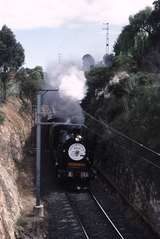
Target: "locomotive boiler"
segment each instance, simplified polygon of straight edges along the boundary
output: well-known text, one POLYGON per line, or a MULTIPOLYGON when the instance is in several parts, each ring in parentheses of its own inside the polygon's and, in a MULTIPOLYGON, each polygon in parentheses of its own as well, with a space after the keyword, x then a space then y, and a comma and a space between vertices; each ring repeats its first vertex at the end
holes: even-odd
POLYGON ((86 137, 87 132, 87 128, 83 125, 77 124, 73 124, 57 123, 50 126, 49 131, 49 147, 51 158, 55 167, 56 171, 56 175, 58 179, 71 181, 77 183, 87 184, 92 176, 91 170, 92 160, 91 160, 86 137))

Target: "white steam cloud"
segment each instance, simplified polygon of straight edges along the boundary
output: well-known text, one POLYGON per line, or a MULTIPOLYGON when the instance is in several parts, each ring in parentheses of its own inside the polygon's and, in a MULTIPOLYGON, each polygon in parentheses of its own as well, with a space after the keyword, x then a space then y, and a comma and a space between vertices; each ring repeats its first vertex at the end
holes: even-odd
POLYGON ((86 79, 83 71, 77 66, 71 64, 67 64, 65 65, 58 65, 55 71, 55 67, 53 67, 53 70, 51 69, 49 76, 49 83, 53 88, 55 87, 59 89, 59 92, 62 97, 67 96, 65 97, 70 97, 71 99, 79 101, 83 99, 86 94, 87 90, 86 85, 86 79))
POLYGON ((74 66, 68 69, 68 70, 65 74, 60 77, 60 84, 59 88, 60 92, 61 93, 65 95, 74 99, 80 100, 79 101, 83 99, 86 93, 86 79, 84 75, 84 72, 80 70, 74 66))
POLYGON ((51 65, 48 69, 45 88, 53 89, 58 88, 58 92, 49 92, 49 93, 45 95, 45 98, 43 103, 48 106, 49 110, 49 112, 46 116, 48 119, 51 118, 55 120, 53 121, 60 122, 74 123, 83 124, 84 122, 84 117, 83 112, 80 105, 80 101, 84 98, 87 90, 86 85, 86 79, 84 75, 84 73, 79 67, 72 64, 67 64, 63 65, 51 65))

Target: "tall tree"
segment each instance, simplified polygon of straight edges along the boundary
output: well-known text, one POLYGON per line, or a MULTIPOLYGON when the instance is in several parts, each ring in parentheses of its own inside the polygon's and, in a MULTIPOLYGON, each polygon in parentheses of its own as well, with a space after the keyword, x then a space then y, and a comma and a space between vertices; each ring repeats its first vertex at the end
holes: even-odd
POLYGON ((7 84, 8 79, 9 81, 9 75, 13 70, 15 73, 24 62, 24 58, 25 58, 24 54, 24 50, 20 43, 16 41, 15 35, 13 33, 6 25, 4 25, 1 30, 0 33, 0 76, 2 84, 3 92, 3 100, 7 99, 6 98, 7 84))
POLYGON ((123 55, 131 56, 137 60, 138 61, 140 61, 142 56, 147 48, 148 48, 149 42, 149 37, 151 33, 152 30, 150 25, 148 22, 148 20, 150 16, 152 11, 151 8, 147 7, 147 8, 139 12, 135 15, 129 17, 129 25, 125 26, 122 32, 118 38, 116 43, 114 47, 114 50, 117 56, 118 55, 122 54, 123 55))
MULTIPOLYGON (((156 45, 156 47, 159 46, 160 32, 160 0, 155 1, 153 3, 154 7, 154 11, 153 9, 152 13, 149 18, 149 24, 151 25, 152 29, 152 34, 151 38, 154 46, 156 45)), ((160 50, 160 47, 159 48, 160 50)))
POLYGON ((17 72, 16 77, 17 81, 19 84, 19 95, 22 101, 25 102, 25 100, 28 100, 34 103, 36 94, 36 92, 40 86, 41 82, 42 83, 44 76, 42 67, 38 66, 34 67, 36 68, 31 69, 27 68, 23 68, 23 67, 17 72))

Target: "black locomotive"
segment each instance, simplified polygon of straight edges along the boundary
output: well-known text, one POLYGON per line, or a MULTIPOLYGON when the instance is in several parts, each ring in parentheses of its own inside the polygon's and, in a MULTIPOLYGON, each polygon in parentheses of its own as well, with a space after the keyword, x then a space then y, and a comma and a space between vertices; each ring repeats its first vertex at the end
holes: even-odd
POLYGON ((86 137, 87 128, 83 125, 75 124, 55 123, 49 127, 49 147, 51 158, 55 166, 56 170, 56 175, 58 179, 72 181, 84 184, 84 183, 88 183, 91 176, 91 166, 92 162, 90 158, 86 137))

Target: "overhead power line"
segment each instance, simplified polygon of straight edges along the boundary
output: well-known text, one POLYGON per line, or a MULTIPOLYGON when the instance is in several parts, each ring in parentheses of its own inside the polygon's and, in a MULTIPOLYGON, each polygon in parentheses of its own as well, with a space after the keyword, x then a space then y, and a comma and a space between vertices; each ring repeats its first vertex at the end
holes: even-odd
POLYGON ((126 135, 118 130, 117 130, 105 123, 102 119, 100 120, 96 118, 87 112, 85 110, 84 113, 94 120, 102 125, 107 129, 108 129, 117 135, 118 135, 124 138, 138 146, 154 154, 159 157, 160 157, 160 153, 157 152, 148 147, 141 143, 137 141, 126 135))

